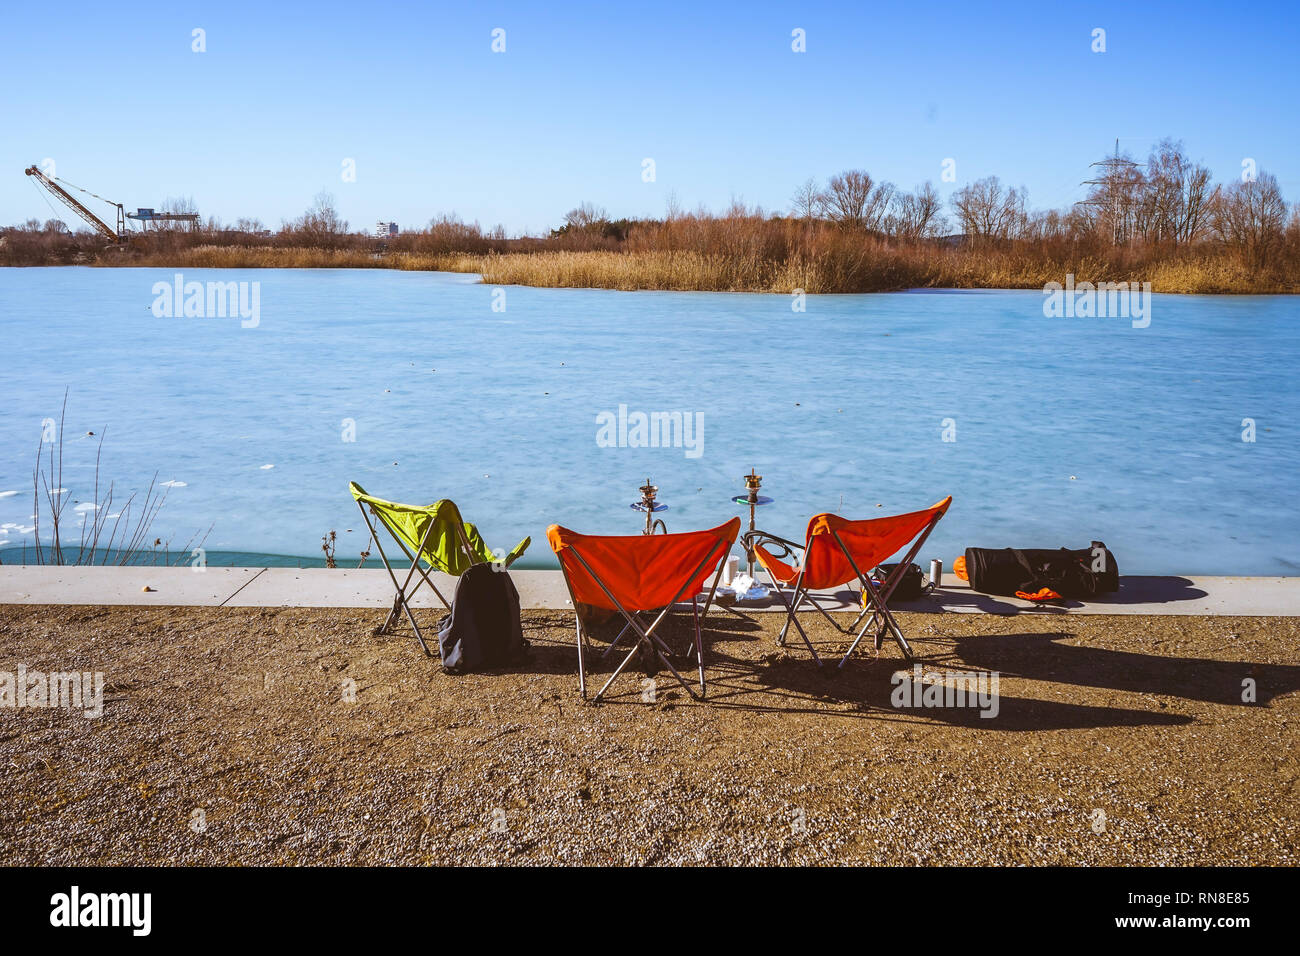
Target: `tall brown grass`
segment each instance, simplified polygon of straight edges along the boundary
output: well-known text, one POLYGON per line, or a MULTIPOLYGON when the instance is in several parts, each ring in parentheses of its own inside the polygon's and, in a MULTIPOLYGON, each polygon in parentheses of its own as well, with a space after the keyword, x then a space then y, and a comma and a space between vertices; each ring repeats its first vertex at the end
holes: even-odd
POLYGON ((1072 273, 1078 282, 1149 282, 1156 292, 1207 294, 1300 292, 1300 273, 1282 268, 1254 270, 1227 253, 1136 254, 1062 251, 1012 244, 1005 247, 946 247, 936 243, 898 244, 861 238, 828 242, 809 252, 797 250, 784 257, 766 257, 753 250, 698 251, 689 249, 572 250, 471 253, 374 252, 361 249, 278 248, 210 245, 134 259, 132 265, 172 268, 368 268, 479 273, 486 284, 626 290, 714 291, 788 293, 798 288, 810 294, 875 292, 919 288, 1041 288, 1072 273))
POLYGON ((507 239, 453 219, 436 220, 429 228, 384 241, 353 234, 332 237, 329 247, 312 246, 305 235, 290 231, 267 237, 234 232, 160 233, 136 238, 124 246, 105 247, 88 236, 8 230, 0 247, 0 264, 33 265, 78 262, 170 268, 380 268, 480 273, 486 283, 565 287, 761 292, 854 293, 920 288, 1039 288, 1073 274, 1077 281, 1150 282, 1154 291, 1190 293, 1300 293, 1300 219, 1292 220, 1268 263, 1254 264, 1223 243, 1113 245, 1089 234, 994 240, 891 238, 822 221, 772 217, 735 208, 724 215, 675 215, 663 221, 604 223, 598 227, 559 231, 547 238, 507 239))
POLYGON ((487 284, 631 290, 714 291, 785 293, 798 289, 813 294, 895 291, 912 288, 967 288, 1040 289, 1048 282, 1062 282, 1069 273, 1079 282, 1150 282, 1154 292, 1195 294, 1300 292, 1296 274, 1258 273, 1236 262, 1210 256, 1124 263, 1098 257, 1047 259, 1016 252, 898 249, 881 249, 858 255, 766 261, 685 251, 517 253, 441 260, 436 267, 448 271, 477 272, 487 284))
POLYGON ((235 269, 240 268, 295 268, 312 269, 335 268, 367 268, 430 271, 476 272, 484 257, 458 254, 381 253, 364 249, 321 249, 300 247, 233 246, 205 245, 164 253, 153 253, 133 258, 129 264, 142 267, 235 269))

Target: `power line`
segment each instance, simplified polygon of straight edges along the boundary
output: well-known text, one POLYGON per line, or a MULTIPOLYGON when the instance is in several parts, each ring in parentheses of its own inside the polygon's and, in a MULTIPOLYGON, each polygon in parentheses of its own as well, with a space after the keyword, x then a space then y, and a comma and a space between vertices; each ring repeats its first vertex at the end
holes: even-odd
POLYGON ((89 190, 72 183, 60 177, 52 177, 57 181, 65 184, 84 193, 115 207, 122 204, 113 201, 94 193, 89 190))
POLYGON ((72 230, 68 223, 62 217, 53 206, 49 198, 39 187, 34 180, 29 180, 34 188, 49 208, 55 220, 60 222, 71 234, 72 230))
POLYGON ((1105 170, 1102 178, 1084 181, 1081 185, 1104 188, 1107 195, 1098 199, 1088 199, 1080 201, 1075 204, 1102 208, 1109 207, 1111 215, 1112 243, 1117 244, 1127 241, 1131 207, 1136 204, 1132 192, 1141 189, 1142 183, 1138 171, 1142 168, 1141 164, 1120 155, 1118 143, 1116 138, 1114 156, 1091 164, 1090 168, 1100 167, 1105 170))

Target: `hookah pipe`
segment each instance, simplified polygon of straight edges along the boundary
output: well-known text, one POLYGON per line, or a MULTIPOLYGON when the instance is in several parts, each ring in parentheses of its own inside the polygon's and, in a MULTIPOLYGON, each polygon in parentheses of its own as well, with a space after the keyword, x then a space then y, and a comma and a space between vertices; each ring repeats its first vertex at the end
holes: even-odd
MULTIPOLYGON (((732 501, 735 503, 748 505, 749 511, 749 521, 748 530, 751 534, 756 530, 755 515, 756 507, 773 503, 774 499, 768 496, 760 495, 762 476, 756 474, 755 469, 751 467, 751 472, 743 476, 747 490, 745 494, 733 496, 732 501)), ((752 578, 754 574, 755 566, 754 552, 747 548, 747 574, 752 578)))
POLYGON ((646 484, 639 488, 642 496, 640 500, 629 505, 632 509, 645 512, 646 518, 643 534, 651 535, 658 531, 667 534, 666 523, 661 519, 654 518, 655 514, 667 510, 668 506, 656 502, 657 487, 647 478, 646 484))

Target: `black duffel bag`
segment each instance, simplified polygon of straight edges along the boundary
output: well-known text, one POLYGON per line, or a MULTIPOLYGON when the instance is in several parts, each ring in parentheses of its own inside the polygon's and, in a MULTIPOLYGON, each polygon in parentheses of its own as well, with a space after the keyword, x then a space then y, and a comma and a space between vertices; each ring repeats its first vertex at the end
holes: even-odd
POLYGON ((965 554, 965 569, 971 589, 985 593, 1011 596, 1019 592, 1035 594, 1046 587, 1066 599, 1086 599, 1120 590, 1117 561, 1102 541, 1093 541, 1087 549, 997 549, 967 548, 965 554))

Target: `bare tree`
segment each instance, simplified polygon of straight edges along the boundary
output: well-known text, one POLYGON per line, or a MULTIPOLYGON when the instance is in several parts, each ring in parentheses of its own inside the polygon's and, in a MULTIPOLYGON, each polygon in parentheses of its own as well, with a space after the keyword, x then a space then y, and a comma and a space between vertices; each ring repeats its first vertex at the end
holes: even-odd
POLYGON ((665 202, 665 221, 670 222, 681 219, 684 215, 677 195, 676 190, 670 190, 665 202))
POLYGON ((167 197, 164 201, 160 210, 162 212, 172 214, 198 214, 198 207, 192 197, 167 197))
POLYGON ((601 226, 609 221, 607 213, 605 209, 588 202, 583 202, 577 207, 565 214, 565 228, 572 230, 583 230, 601 226))
POLYGON ((1140 218, 1144 237, 1153 240, 1185 244, 1200 238, 1206 228, 1209 208, 1214 197, 1210 169, 1189 160, 1181 143, 1166 139, 1157 144, 1149 159, 1145 180, 1145 191, 1140 218))
POLYGON ((306 242, 310 247, 331 249, 341 246, 346 235, 348 223, 340 218, 334 204, 334 196, 323 190, 315 196, 313 204, 302 216, 285 226, 285 231, 292 233, 297 240, 306 242))
POLYGON ((1053 210, 1027 212, 1020 238, 1035 241, 1057 240, 1070 237, 1076 230, 1078 220, 1073 213, 1053 210))
POLYGON ((843 226, 871 231, 882 231, 895 187, 887 182, 876 183, 865 170, 849 170, 832 177, 829 182, 827 191, 821 195, 820 207, 826 218, 843 226))
POLYGON ((894 195, 886 222, 886 231, 892 236, 906 240, 914 240, 928 237, 943 231, 946 225, 941 213, 942 201, 932 184, 927 181, 913 193, 898 192, 894 195))
POLYGON ((864 212, 864 227, 870 231, 883 231, 890 207, 896 188, 893 184, 886 182, 880 182, 872 192, 864 212))
POLYGON ((1237 182, 1222 190, 1216 201, 1213 217, 1215 231, 1226 244, 1237 249, 1251 266, 1258 267, 1264 265, 1273 250, 1281 244, 1288 206, 1282 196, 1276 178, 1273 174, 1261 172, 1255 180, 1237 182))
POLYGON ((966 234, 981 239, 997 239, 1016 238, 1023 230, 1026 216, 1025 209, 1026 193, 1024 189, 1008 188, 1004 190, 997 176, 990 176, 963 187, 954 194, 952 204, 966 234))
POLYGON ((1291 215, 1284 234, 1284 241, 1286 253, 1292 262, 1300 263, 1300 202, 1291 203, 1291 215))
POLYGON ((809 177, 796 191, 792 198, 792 210, 795 217, 804 220, 811 220, 817 217, 821 207, 822 198, 821 193, 814 177, 809 177))

